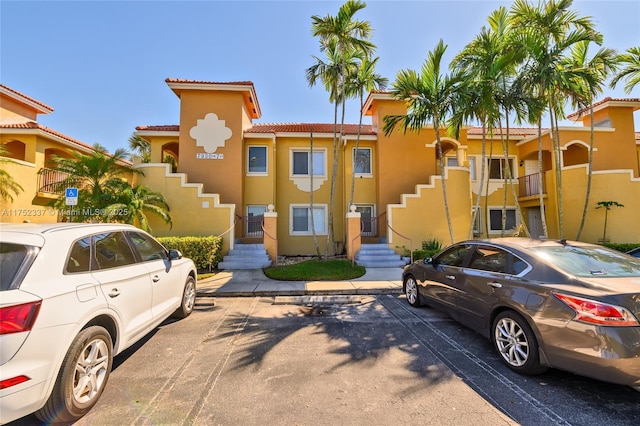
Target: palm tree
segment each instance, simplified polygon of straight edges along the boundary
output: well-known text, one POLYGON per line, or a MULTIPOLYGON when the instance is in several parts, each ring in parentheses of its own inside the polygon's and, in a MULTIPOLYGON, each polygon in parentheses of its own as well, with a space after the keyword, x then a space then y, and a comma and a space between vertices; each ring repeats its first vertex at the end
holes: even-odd
MULTIPOLYGON (((0 199, 6 201, 13 202, 14 200, 13 195, 17 196, 21 192, 25 189, 17 182, 13 178, 7 171, 0 169, 0 199)), ((4 158, 8 154, 8 150, 4 146, 0 145, 0 164, 16 163, 9 158, 4 158)))
POLYGON ((149 163, 151 160, 150 143, 145 139, 137 135, 133 134, 128 139, 129 148, 133 154, 139 156, 142 163, 149 163))
MULTIPOLYGON (((320 38, 320 51, 329 51, 328 55, 331 64, 337 68, 330 71, 329 75, 319 74, 330 92, 330 98, 334 103, 334 150, 329 207, 329 233, 327 243, 327 247, 335 242, 333 223, 335 192, 340 151, 338 140, 338 122, 337 117, 338 105, 343 104, 343 114, 339 133, 342 134, 344 118, 344 107, 347 70, 349 62, 360 53, 364 56, 370 57, 375 47, 369 40, 372 32, 368 21, 354 20, 355 14, 366 7, 366 3, 359 0, 347 0, 340 8, 336 16, 329 15, 322 17, 316 15, 312 16, 312 35, 320 38)), ((310 78, 309 68, 306 75, 310 85, 315 84, 315 78, 310 78)))
POLYGON ((521 71, 531 86, 529 90, 545 100, 550 119, 550 135, 553 142, 557 188, 557 197, 560 237, 564 239, 564 217, 562 187, 561 154, 557 121, 564 118, 563 107, 567 94, 579 92, 579 87, 572 78, 567 78, 567 70, 561 67, 566 53, 575 44, 583 41, 602 42, 602 35, 596 31, 590 18, 578 16, 576 12, 570 10, 573 0, 550 0, 534 7, 525 0, 515 0, 511 10, 512 25, 524 36, 520 40, 527 50, 529 58, 521 71))
POLYGON ((607 242, 606 237, 606 233, 608 218, 608 213, 611 209, 613 207, 623 207, 625 206, 615 201, 601 201, 596 203, 596 209, 603 208, 605 209, 605 218, 604 223, 602 243, 604 244, 607 242))
POLYGON ((589 156, 587 183, 584 206, 576 240, 580 239, 586 218, 589 203, 592 179, 593 161, 594 133, 595 124, 593 103, 596 96, 602 93, 603 84, 609 74, 616 70, 618 58, 616 50, 605 48, 599 49, 594 56, 590 58, 588 53, 589 43, 585 41, 574 45, 569 56, 565 59, 565 68, 574 70, 573 77, 580 89, 579 93, 573 93, 571 97, 574 107, 583 109, 588 105, 590 117, 590 133, 589 156))
POLYGON ((445 212, 451 243, 455 243, 447 196, 445 174, 445 165, 441 141, 440 129, 444 127, 447 119, 452 113, 457 94, 462 92, 460 87, 463 81, 462 75, 458 73, 447 74, 442 72, 442 59, 447 47, 441 39, 434 49, 430 51, 419 73, 414 70, 406 69, 399 71, 391 91, 394 99, 407 101, 407 115, 389 115, 384 117, 383 131, 387 136, 399 125, 405 133, 408 129, 418 132, 428 123, 432 123, 435 133, 441 174, 443 199, 445 212))
MULTIPOLYGON (((354 74, 348 76, 347 96, 355 95, 358 96, 360 103, 358 129, 355 146, 355 152, 357 153, 359 145, 364 111, 364 93, 374 90, 385 90, 388 83, 388 79, 383 77, 375 72, 375 68, 376 64, 379 59, 377 56, 373 61, 365 57, 354 71, 354 74)), ((353 204, 355 181, 355 163, 352 171, 350 196, 348 206, 353 204)))
POLYGON ((166 223, 172 225, 172 220, 169 211, 169 207, 163 194, 153 191, 146 186, 142 185, 132 187, 127 181, 119 181, 121 182, 115 196, 115 200, 104 208, 103 220, 110 222, 117 222, 131 224, 136 226, 147 232, 152 232, 147 215, 152 214, 159 217, 166 223))
POLYGON ((636 85, 640 84, 640 47, 631 47, 623 54, 619 55, 619 61, 624 64, 626 64, 618 74, 611 80, 611 87, 614 88, 621 79, 626 79, 626 83, 624 89, 627 94, 631 93, 636 85))
MULTIPOLYGON (((109 154, 103 146, 95 144, 94 149, 89 155, 76 151, 72 152, 72 158, 67 158, 53 155, 54 169, 68 176, 57 184, 56 192, 61 192, 68 187, 78 187, 78 194, 77 217, 79 221, 95 220, 94 212, 103 208, 111 202, 115 190, 121 187, 121 183, 127 174, 144 174, 141 170, 135 168, 125 160, 130 156, 125 149, 117 149, 113 154, 109 154), (90 213, 83 215, 83 210, 90 213)), ((66 208, 64 199, 60 199, 54 202, 55 206, 62 209, 66 208)))

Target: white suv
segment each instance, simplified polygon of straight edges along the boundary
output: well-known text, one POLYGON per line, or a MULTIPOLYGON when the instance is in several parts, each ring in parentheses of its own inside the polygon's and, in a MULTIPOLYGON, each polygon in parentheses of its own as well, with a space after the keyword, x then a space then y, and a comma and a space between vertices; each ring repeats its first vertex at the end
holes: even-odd
POLYGON ((186 317, 192 312, 195 302, 197 273, 193 262, 174 250, 167 250, 148 234, 132 226, 116 224, 0 224, 0 423, 6 423, 34 412, 42 420, 48 422, 71 422, 85 415, 97 401, 105 388, 111 370, 113 357, 146 335, 169 316, 186 317))

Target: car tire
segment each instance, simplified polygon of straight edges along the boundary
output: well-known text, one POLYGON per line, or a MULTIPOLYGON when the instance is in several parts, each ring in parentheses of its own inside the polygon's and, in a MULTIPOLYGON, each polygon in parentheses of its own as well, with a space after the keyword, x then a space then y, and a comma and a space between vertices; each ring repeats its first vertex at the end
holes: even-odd
POLYGON ((178 318, 185 318, 190 315, 194 308, 196 296, 196 283, 195 279, 191 275, 186 280, 184 288, 180 307, 177 309, 173 315, 173 317, 178 318))
POLYGON ((513 311, 504 311, 497 316, 493 322, 492 331, 492 341, 497 352, 501 359, 510 369, 521 374, 533 375, 542 373, 548 369, 540 364, 538 345, 536 338, 530 326, 524 318, 519 314, 513 311))
POLYGON ((405 279, 404 284, 404 292, 407 300, 410 305, 414 307, 418 307, 421 305, 418 291, 418 287, 417 283, 415 279, 412 275, 408 275, 405 279))
POLYGON ((44 407, 35 414, 41 420, 48 423, 66 423, 76 421, 87 413, 96 404, 105 388, 111 371, 113 360, 113 347, 111 336, 102 326, 92 326, 83 330, 77 335, 66 354, 59 372, 51 394, 44 407))

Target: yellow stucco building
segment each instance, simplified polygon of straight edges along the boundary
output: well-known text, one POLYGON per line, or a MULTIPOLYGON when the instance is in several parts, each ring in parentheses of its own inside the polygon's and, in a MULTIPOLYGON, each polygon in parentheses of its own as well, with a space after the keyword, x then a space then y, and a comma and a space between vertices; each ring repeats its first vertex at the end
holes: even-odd
MULTIPOLYGON (((385 115, 406 113, 405 105, 385 92, 370 92, 363 111, 371 123, 361 127, 347 123, 334 146, 334 124, 321 123, 254 124, 262 115, 254 85, 250 82, 215 82, 169 79, 165 81, 177 97, 181 107, 177 125, 138 126, 134 133, 150 142, 151 154, 149 163, 135 163, 145 174, 132 177, 134 184, 143 184, 166 195, 173 219, 172 228, 158 220, 151 223, 156 235, 223 235, 225 253, 241 242, 265 243, 271 256, 313 254, 315 249, 312 225, 324 254, 329 228, 333 157, 338 156, 334 194, 333 224, 336 253, 350 253, 361 244, 381 241, 397 252, 420 248, 422 241, 438 240, 447 245, 450 241, 445 211, 435 131, 427 126, 420 133, 395 131, 387 136, 382 130, 385 115), (175 170, 165 161, 168 156, 178 166, 175 170)), ((537 129, 511 128, 505 141, 499 131, 487 138, 484 166, 481 153, 482 137, 480 128, 465 127, 457 139, 443 135, 444 175, 454 240, 501 235, 504 204, 507 234, 522 223, 534 237, 544 234, 539 200, 544 204, 548 237, 575 239, 581 220, 587 185, 591 130, 588 110, 570 115, 583 126, 560 128, 560 157, 556 160, 549 130, 544 130, 539 141, 537 129), (539 142, 542 146, 542 187, 539 183, 539 142), (478 196, 480 200, 475 222, 471 221, 478 196), (561 167, 561 186, 557 181, 556 168, 561 167), (508 165, 514 178, 505 181, 508 165)), ((598 201, 615 201, 626 206, 610 212, 606 238, 612 242, 640 243, 640 228, 637 217, 640 210, 640 134, 634 131, 633 112, 640 108, 640 99, 605 99, 594 105, 593 169, 589 204, 581 240, 595 242, 602 238, 604 210, 595 208, 598 201)), ((88 152, 92 147, 37 124, 37 115, 51 112, 52 108, 9 88, 0 85, 1 104, 0 139, 14 162, 2 165, 25 189, 13 202, 0 201, 3 222, 61 220, 59 215, 18 216, 12 213, 21 209, 37 210, 56 195, 43 191, 43 176, 49 176, 48 160, 52 154, 64 155, 69 150, 88 152)))

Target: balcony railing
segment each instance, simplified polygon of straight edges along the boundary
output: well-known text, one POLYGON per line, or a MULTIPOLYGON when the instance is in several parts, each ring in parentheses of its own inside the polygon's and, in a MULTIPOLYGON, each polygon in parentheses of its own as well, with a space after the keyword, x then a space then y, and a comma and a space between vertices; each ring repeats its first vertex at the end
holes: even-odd
POLYGON ((64 188, 61 188, 60 183, 67 179, 69 175, 66 173, 57 171, 52 169, 42 168, 38 173, 38 192, 43 193, 49 194, 64 195, 64 188))
MULTIPOLYGON (((519 196, 522 197, 537 195, 541 193, 540 182, 540 173, 535 173, 527 175, 518 178, 519 182, 519 196)), ((542 193, 546 195, 546 188, 544 176, 543 175, 542 186, 542 193)))

